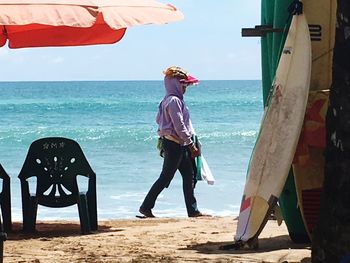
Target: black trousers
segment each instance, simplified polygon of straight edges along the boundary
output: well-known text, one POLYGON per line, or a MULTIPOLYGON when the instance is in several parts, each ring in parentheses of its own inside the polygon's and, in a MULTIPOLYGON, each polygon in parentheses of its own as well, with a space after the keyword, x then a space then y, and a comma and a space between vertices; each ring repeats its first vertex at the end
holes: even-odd
POLYGON ((156 200, 158 196, 164 189, 164 188, 168 187, 175 174, 178 169, 181 174, 183 182, 183 191, 187 212, 189 216, 193 215, 199 212, 197 207, 197 203, 194 194, 194 183, 193 178, 194 174, 192 161, 188 146, 182 146, 172 141, 163 138, 164 161, 161 174, 154 184, 152 186, 145 198, 141 206, 144 209, 152 209, 155 205, 156 200))

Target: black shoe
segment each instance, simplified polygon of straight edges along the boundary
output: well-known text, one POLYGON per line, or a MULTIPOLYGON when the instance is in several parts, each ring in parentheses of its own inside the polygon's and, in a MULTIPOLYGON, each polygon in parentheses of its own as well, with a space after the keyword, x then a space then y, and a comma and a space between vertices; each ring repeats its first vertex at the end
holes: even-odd
POLYGON ((155 217, 152 212, 151 209, 145 209, 141 207, 139 208, 139 212, 145 216, 146 217, 153 218, 155 217))
POLYGON ((213 217, 211 215, 202 213, 198 211, 199 212, 197 212, 193 214, 189 215, 189 217, 213 217))

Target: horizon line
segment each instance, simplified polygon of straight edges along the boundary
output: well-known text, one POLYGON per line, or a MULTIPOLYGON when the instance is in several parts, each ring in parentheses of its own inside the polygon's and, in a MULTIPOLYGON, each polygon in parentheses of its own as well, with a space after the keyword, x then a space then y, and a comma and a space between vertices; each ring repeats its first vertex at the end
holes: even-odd
MULTIPOLYGON (((147 79, 143 80, 139 79, 134 80, 130 79, 125 79, 127 80, 0 80, 0 84, 2 82, 120 82, 133 81, 137 82, 151 81, 163 81, 163 79, 147 79)), ((260 79, 202 79, 204 80, 199 80, 202 81, 263 81, 260 79)))

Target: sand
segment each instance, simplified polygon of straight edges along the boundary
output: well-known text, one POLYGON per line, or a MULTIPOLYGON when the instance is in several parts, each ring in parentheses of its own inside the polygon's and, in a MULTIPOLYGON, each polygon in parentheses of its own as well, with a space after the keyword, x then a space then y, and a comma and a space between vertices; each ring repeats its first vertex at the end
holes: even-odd
POLYGON ((54 263, 83 262, 245 262, 275 262, 284 263, 301 262, 305 263, 310 262, 311 251, 308 244, 295 244, 290 240, 285 225, 278 226, 276 221, 270 220, 260 236, 258 250, 223 251, 219 249, 220 246, 232 243, 237 221, 232 217, 204 217, 200 218, 166 218, 99 221, 99 230, 89 235, 81 235, 79 222, 58 221, 52 222, 38 222, 36 234, 25 234, 20 231, 21 223, 14 223, 14 232, 8 234, 8 239, 4 244, 4 262, 50 262, 54 263))

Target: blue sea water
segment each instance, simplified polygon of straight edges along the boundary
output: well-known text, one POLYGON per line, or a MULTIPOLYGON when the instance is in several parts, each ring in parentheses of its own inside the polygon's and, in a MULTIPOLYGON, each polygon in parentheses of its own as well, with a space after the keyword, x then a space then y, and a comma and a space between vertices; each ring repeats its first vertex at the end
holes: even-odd
MULTIPOLYGON (((157 139, 155 118, 158 105, 164 94, 162 81, 94 81, 84 82, 75 82, 0 82, 0 110, 1 114, 0 137, 0 162, 11 177, 12 207, 12 216, 14 220, 22 220, 21 207, 20 186, 18 176, 31 142, 42 137, 53 136, 60 136, 74 139, 79 143, 97 176, 98 219, 134 218, 143 199, 150 187, 159 175, 162 163, 162 159, 157 152, 156 145, 157 139)), ((203 212, 219 216, 238 215, 249 159, 258 133, 262 112, 261 81, 250 80, 246 81, 216 81, 202 81, 199 86, 188 89, 185 99, 191 113, 191 119, 203 146, 202 151, 215 177, 216 181, 214 185, 208 185, 203 181, 198 182, 195 191, 199 208, 203 212)), ((168 189, 164 190, 158 198, 154 212, 158 217, 186 217, 186 212, 182 192, 181 176, 177 174, 168 189)), ((39 207, 38 220, 70 219, 79 220, 76 206, 58 209, 39 207)))

